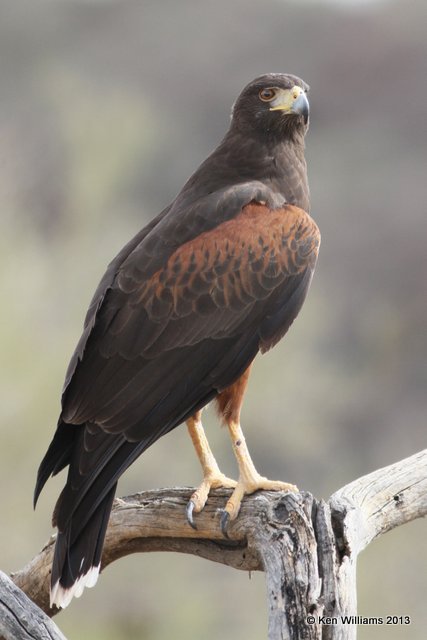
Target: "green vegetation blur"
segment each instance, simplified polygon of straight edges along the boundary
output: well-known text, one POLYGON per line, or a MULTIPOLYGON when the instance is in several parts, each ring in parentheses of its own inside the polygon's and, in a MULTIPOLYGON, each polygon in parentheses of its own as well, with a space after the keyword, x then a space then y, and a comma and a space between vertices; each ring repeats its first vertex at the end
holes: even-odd
MULTIPOLYGON (((107 264, 124 243, 171 200, 189 175, 216 145, 228 126, 230 106, 243 85, 261 72, 282 71, 301 75, 311 86, 312 116, 307 148, 313 214, 323 232, 320 259, 307 304, 286 339, 254 366, 243 416, 243 426, 257 466, 264 475, 290 481, 324 499, 345 483, 426 447, 427 374, 426 125, 427 4, 422 0, 407 2, 298 2, 242 0, 53 1, 5 0, 0 5, 0 218, 1 355, 0 450, 0 567, 7 572, 23 567, 52 533, 49 518, 64 477, 50 481, 34 514, 31 503, 36 470, 54 432, 66 366, 78 339, 87 305, 107 264)), ((246 574, 191 557, 166 554, 137 555, 116 563, 56 620, 69 639, 88 638, 92 640, 235 639, 257 640, 266 636, 266 613, 263 574, 246 574)), ((426 637, 426 523, 420 520, 378 539, 359 559, 359 615, 411 615, 411 628, 361 627, 360 640, 426 637)), ((155 487, 197 485, 201 474, 184 427, 157 443, 128 471, 119 486, 119 495, 155 487)), ((227 435, 208 409, 205 420, 210 441, 226 474, 237 474, 227 435)))

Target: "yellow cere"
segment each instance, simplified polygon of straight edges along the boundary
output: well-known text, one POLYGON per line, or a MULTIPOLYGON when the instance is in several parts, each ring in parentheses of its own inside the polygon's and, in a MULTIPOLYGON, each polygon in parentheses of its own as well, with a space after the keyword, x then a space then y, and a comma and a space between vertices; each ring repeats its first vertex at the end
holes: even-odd
POLYGON ((270 111, 282 110, 286 112, 290 111, 295 100, 304 92, 302 88, 296 85, 290 89, 280 89, 277 97, 272 103, 273 106, 270 107, 270 111))

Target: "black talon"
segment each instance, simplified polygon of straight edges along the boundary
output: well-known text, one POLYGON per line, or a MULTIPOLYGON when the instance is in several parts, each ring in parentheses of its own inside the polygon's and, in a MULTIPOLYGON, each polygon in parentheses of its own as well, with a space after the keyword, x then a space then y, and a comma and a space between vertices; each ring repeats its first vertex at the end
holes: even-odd
POLYGON ((188 524, 195 530, 197 530, 197 527, 194 521, 193 516, 193 512, 195 505, 193 501, 189 499, 189 501, 186 508, 186 516, 188 524))
POLYGON ((225 510, 223 510, 221 516, 220 523, 220 527, 223 534, 225 538, 229 539, 228 531, 228 527, 230 520, 230 514, 225 510))

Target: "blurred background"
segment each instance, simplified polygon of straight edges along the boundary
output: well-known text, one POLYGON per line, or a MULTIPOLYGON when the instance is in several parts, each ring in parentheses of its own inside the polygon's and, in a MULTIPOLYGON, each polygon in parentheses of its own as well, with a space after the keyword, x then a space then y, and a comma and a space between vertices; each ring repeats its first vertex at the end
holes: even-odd
MULTIPOLYGON (((427 165, 427 5, 425 0, 368 2, 256 0, 143 0, 0 1, 0 204, 1 322, 0 567, 7 572, 23 567, 51 534, 50 516, 64 477, 49 482, 34 514, 31 504, 35 473, 55 428, 65 370, 80 333, 88 302, 107 264, 124 243, 173 198, 188 176, 219 142, 228 125, 231 105, 242 87, 256 75, 271 71, 293 72, 311 84, 312 116, 307 148, 313 214, 322 231, 321 254, 310 295, 299 318, 284 341, 255 365, 243 414, 243 426, 258 469, 269 476, 285 479, 323 498, 357 477, 426 447, 427 265, 426 239, 427 165)), ((263 574, 249 575, 192 557, 154 554, 133 556, 116 563, 103 574, 97 586, 55 619, 68 638, 161 640, 165 638, 264 639, 267 619, 263 574)), ((359 560, 359 614, 364 615, 411 615, 411 628, 360 627, 359 639, 425 638, 427 574, 426 521, 416 521, 378 539, 359 560)), ((197 485, 201 473, 185 429, 178 429, 149 450, 123 477, 118 495, 156 487, 197 485)), ((208 411, 205 419, 210 440, 225 473, 237 475, 227 435, 208 411)))

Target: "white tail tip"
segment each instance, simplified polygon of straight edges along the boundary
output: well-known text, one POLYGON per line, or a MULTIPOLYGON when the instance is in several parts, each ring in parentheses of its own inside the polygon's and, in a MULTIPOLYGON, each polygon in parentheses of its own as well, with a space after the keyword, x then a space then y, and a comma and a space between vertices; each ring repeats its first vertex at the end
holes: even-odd
POLYGON ((60 608, 66 608, 70 603, 73 597, 81 597, 85 587, 90 588, 94 587, 98 578, 100 567, 99 565, 90 568, 90 570, 85 574, 79 577, 71 587, 65 588, 60 584, 59 580, 52 586, 50 594, 50 606, 53 607, 55 605, 60 608))

